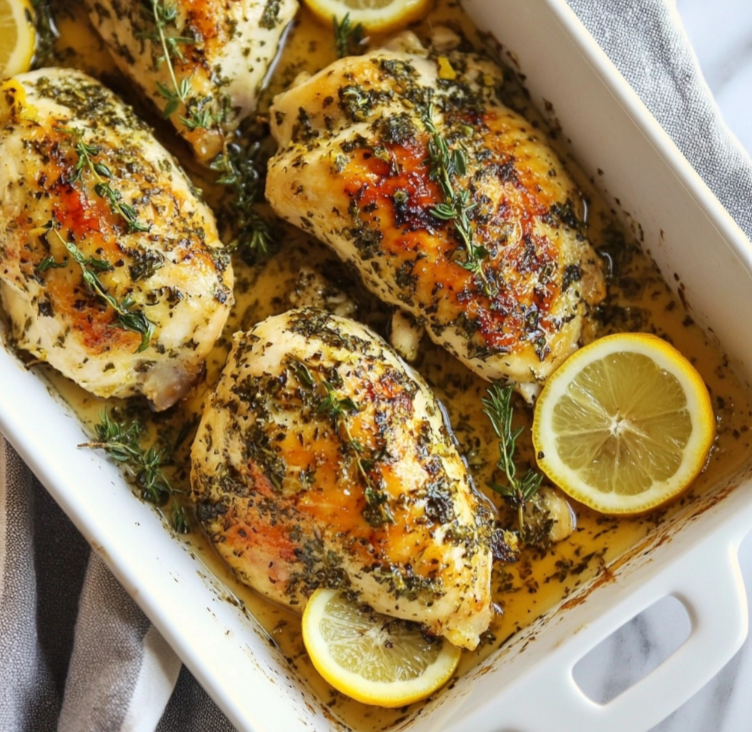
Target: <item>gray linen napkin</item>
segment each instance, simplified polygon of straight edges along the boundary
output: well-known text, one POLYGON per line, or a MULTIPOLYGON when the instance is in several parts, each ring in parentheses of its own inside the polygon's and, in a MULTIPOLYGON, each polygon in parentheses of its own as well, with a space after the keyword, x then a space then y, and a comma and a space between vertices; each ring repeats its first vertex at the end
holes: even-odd
MULTIPOLYGON (((0 732, 188 732, 224 732, 232 727, 140 611, 10 447, 0 435, 0 732)), ((674 9, 661 0, 567 0, 669 134, 748 236, 752 237, 752 163, 722 121, 674 9)))

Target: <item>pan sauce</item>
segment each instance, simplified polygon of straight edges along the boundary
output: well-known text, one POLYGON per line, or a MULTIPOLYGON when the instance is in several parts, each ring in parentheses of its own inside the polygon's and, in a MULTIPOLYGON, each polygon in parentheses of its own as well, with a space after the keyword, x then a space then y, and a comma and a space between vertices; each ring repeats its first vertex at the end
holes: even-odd
MULTIPOLYGON (((580 214, 587 219, 589 238, 614 274, 609 283, 609 298, 590 338, 621 330, 643 330, 667 338, 694 362, 709 387, 718 422, 718 436, 705 471, 680 499, 658 511, 632 519, 604 517, 577 505, 578 529, 571 538, 546 550, 526 550, 516 565, 497 566, 493 580, 495 601, 501 610, 489 630, 488 641, 473 652, 465 652, 459 673, 466 672, 510 637, 597 575, 662 523, 739 469, 749 448, 748 424, 752 415, 751 395, 732 373, 725 358, 712 345, 662 279, 649 258, 650 242, 641 243, 648 255, 624 236, 614 213, 570 157, 561 139, 553 142, 586 196, 580 214)), ((322 246, 286 228, 279 254, 255 269, 235 257, 237 302, 226 331, 227 336, 291 305, 288 298, 302 266, 315 268, 355 297, 359 317, 384 333, 388 315, 376 301, 362 295, 354 277, 322 246)), ((195 525, 185 542, 227 587, 227 599, 242 602, 288 659, 294 672, 306 679, 335 715, 348 726, 364 731, 391 728, 406 711, 367 708, 336 693, 310 667, 302 644, 298 616, 272 605, 236 582, 195 525)), ((497 458, 496 443, 480 402, 488 386, 424 337, 417 366, 447 408, 453 428, 479 487, 487 485, 497 458)), ((319 25, 302 9, 270 81, 270 94, 284 87, 302 70, 316 71, 334 59, 331 30, 319 25)), ((121 83, 77 6, 59 17, 61 61, 96 74, 127 97, 128 84, 121 83)), ((176 436, 183 424, 191 424, 200 412, 203 396, 217 378, 228 351, 228 342, 222 339, 213 352, 205 385, 169 415, 153 415, 139 405, 130 407, 147 419, 154 430, 176 436)), ((89 426, 95 423, 104 403, 42 366, 46 375, 89 426)), ((454 28, 461 26, 469 38, 479 39, 459 9, 449 0, 441 0, 428 19, 416 29, 419 34, 448 21, 454 28)), ((161 131, 159 136, 186 164, 213 201, 217 195, 159 120, 148 117, 161 131)), ((534 109, 509 73, 509 103, 543 128, 548 125, 534 109)), ((188 438, 176 452, 175 486, 187 489, 188 438)), ((530 441, 522 445, 521 460, 532 462, 530 441)), ((516 414, 521 424, 532 416, 520 404, 516 414)), ((511 512, 506 526, 515 527, 511 512)))

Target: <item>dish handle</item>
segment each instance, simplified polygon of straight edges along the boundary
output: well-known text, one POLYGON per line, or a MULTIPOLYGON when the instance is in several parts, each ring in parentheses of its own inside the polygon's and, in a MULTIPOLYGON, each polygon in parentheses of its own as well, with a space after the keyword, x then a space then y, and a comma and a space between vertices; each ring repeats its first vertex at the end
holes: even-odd
POLYGON ((486 674, 474 681, 471 691, 435 729, 443 731, 470 730, 477 732, 575 732, 645 732, 671 714, 713 678, 738 650, 747 636, 747 600, 738 560, 738 541, 716 535, 697 544, 663 571, 658 572, 625 598, 551 650, 543 661, 536 663, 505 686, 503 693, 492 688, 492 674, 486 674), (683 603, 691 620, 690 635, 681 647, 653 671, 606 704, 596 703, 586 696, 574 680, 573 670, 578 661, 625 623, 669 594, 683 603))

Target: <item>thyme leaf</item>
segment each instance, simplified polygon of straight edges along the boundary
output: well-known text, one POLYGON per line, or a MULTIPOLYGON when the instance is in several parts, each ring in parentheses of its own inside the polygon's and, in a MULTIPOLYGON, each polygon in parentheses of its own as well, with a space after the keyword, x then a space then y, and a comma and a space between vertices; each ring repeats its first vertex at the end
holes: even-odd
MULTIPOLYGON (((317 413, 327 413, 333 420, 344 419, 349 414, 360 412, 360 408, 351 397, 340 397, 334 387, 327 381, 322 379, 321 383, 324 387, 326 391, 326 395, 319 403, 317 409, 317 413)), ((352 439, 349 440, 352 444, 352 439)))
POLYGON ((365 40, 364 33, 364 26, 360 23, 353 25, 348 11, 340 23, 336 15, 333 16, 334 45, 337 58, 341 58, 353 55, 357 55, 359 48, 363 46, 365 40))
POLYGON ((36 267, 35 272, 40 275, 50 269, 66 268, 68 262, 67 258, 60 262, 56 261, 53 255, 49 255, 40 260, 36 267))
POLYGON ((488 486, 509 501, 512 506, 517 508, 520 535, 524 537, 525 528, 524 519, 525 506, 532 500, 541 486, 542 474, 529 469, 520 479, 517 475, 515 460, 516 442, 522 431, 522 427, 514 429, 512 425, 513 416, 512 397, 514 387, 510 385, 503 387, 496 383, 487 391, 489 397, 482 399, 484 412, 488 417, 498 441, 499 457, 496 468, 503 473, 506 479, 506 484, 491 482, 488 486))
MULTIPOLYGON (((96 274, 111 271, 112 267, 107 261, 94 257, 86 257, 74 242, 66 240, 59 232, 59 222, 52 218, 42 229, 44 233, 52 232, 81 269, 83 280, 89 292, 95 295, 117 313, 117 322, 120 327, 140 334, 142 338, 137 352, 141 352, 147 349, 154 334, 155 324, 150 321, 142 310, 138 308, 130 295, 119 301, 107 291, 96 274)), ((38 272, 54 267, 63 265, 54 261, 45 265, 44 270, 40 269, 44 259, 37 268, 38 272)))
POLYGON ((174 60, 184 64, 186 60, 181 47, 200 45, 201 41, 194 37, 167 34, 167 29, 176 26, 178 15, 178 6, 168 0, 149 0, 148 7, 155 25, 155 31, 148 33, 139 33, 137 37, 148 39, 160 44, 163 53, 156 59, 156 65, 166 63, 171 86, 156 81, 157 92, 166 101, 161 114, 168 119, 183 106, 185 113, 178 117, 181 122, 190 132, 199 129, 209 129, 224 122, 227 110, 225 106, 215 111, 212 97, 197 98, 194 94, 190 75, 178 80, 174 60))
MULTIPOLYGON (((106 409, 100 413, 100 422, 95 426, 96 440, 78 445, 79 448, 102 449, 116 462, 126 469, 137 485, 142 499, 157 506, 162 514, 160 507, 164 505, 178 493, 164 473, 162 469, 169 461, 169 452, 166 447, 155 443, 146 448, 141 445, 145 431, 143 426, 138 420, 119 421, 111 416, 106 409)), ((171 514, 171 525, 177 533, 184 534, 191 531, 182 505, 174 503, 171 514)))
POLYGON ((96 195, 108 201, 112 213, 119 216, 126 222, 128 233, 145 232, 150 230, 150 226, 139 221, 136 209, 122 201, 122 194, 113 188, 109 182, 113 175, 107 164, 94 160, 102 152, 99 146, 86 143, 83 139, 84 134, 82 130, 74 128, 57 127, 58 131, 62 132, 72 139, 77 159, 73 174, 69 182, 73 183, 81 179, 85 170, 89 171, 95 182, 94 189, 96 195))
POLYGON ((483 246, 475 243, 473 228, 468 214, 475 208, 475 203, 471 202, 469 189, 465 187, 457 190, 456 178, 466 175, 467 169, 467 156, 463 147, 450 148, 446 140, 440 134, 433 121, 433 105, 430 101, 422 110, 422 122, 430 136, 428 146, 429 177, 438 184, 445 200, 435 206, 429 211, 433 216, 443 221, 452 221, 465 253, 465 260, 457 263, 481 280, 484 293, 491 298, 499 291, 489 280, 482 263, 488 256, 488 250, 483 246))

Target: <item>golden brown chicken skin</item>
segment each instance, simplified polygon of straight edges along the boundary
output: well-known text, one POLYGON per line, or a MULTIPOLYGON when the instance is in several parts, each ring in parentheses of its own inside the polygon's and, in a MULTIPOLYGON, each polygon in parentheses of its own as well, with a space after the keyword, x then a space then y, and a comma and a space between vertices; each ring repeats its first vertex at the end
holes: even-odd
POLYGON ((0 89, 0 294, 18 346, 51 365, 86 389, 103 397, 144 394, 156 409, 165 409, 181 398, 202 375, 206 357, 225 324, 232 302, 233 271, 217 232, 214 217, 171 156, 155 140, 150 130, 112 92, 81 72, 63 69, 44 69, 7 80, 0 89))
POLYGON ((275 212, 330 245, 340 256, 357 267, 366 285, 384 300, 412 313, 425 325, 431 337, 486 379, 505 379, 521 385, 539 383, 577 347, 584 320, 604 295, 602 269, 577 217, 581 196, 542 134, 500 101, 501 70, 478 56, 456 52, 445 55, 382 49, 363 56, 343 59, 276 97, 271 111, 273 132, 280 150, 270 163, 266 194, 275 212), (446 213, 462 213, 471 239, 462 238, 462 217, 446 213), (446 160, 450 165, 448 193, 445 185, 446 160))
POLYGON ((345 587, 380 612, 424 624, 430 631, 466 648, 474 648, 490 622, 493 516, 472 485, 435 399, 423 380, 403 364, 385 342, 363 325, 319 310, 300 309, 266 319, 247 333, 236 334, 234 345, 216 390, 206 405, 192 450, 192 485, 198 515, 221 556, 233 567, 240 579, 276 601, 301 611, 316 587, 345 587))
POLYGON ((198 159, 206 164, 222 151, 224 139, 256 106, 261 85, 277 50, 282 33, 298 8, 297 0, 85 0, 91 21, 105 42, 120 70, 134 81, 192 147, 198 159))

